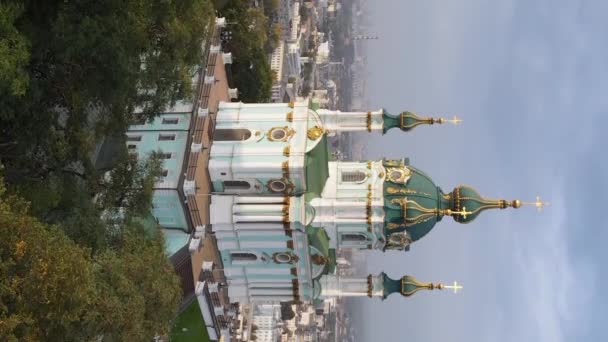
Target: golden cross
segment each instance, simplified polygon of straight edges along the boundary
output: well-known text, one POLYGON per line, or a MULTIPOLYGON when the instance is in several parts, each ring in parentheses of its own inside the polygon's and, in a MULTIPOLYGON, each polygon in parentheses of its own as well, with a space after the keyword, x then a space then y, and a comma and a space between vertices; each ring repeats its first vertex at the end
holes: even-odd
POLYGON ((453 285, 444 286, 444 288, 453 289, 454 293, 458 293, 459 290, 463 289, 463 286, 460 285, 456 282, 458 281, 454 281, 453 285))
POLYGON ((549 202, 542 202, 540 196, 537 196, 535 202, 522 202, 522 204, 527 205, 531 205, 536 207, 538 211, 542 211, 542 209, 550 204, 549 202))
POLYGON ((466 211, 466 207, 463 206, 461 211, 452 211, 451 214, 454 214, 461 215, 463 219, 466 219, 467 215, 472 214, 472 212, 468 212, 466 211))
POLYGON ((456 116, 455 116, 451 119, 449 119, 445 120, 445 121, 453 123, 455 125, 461 124, 462 120, 456 116))

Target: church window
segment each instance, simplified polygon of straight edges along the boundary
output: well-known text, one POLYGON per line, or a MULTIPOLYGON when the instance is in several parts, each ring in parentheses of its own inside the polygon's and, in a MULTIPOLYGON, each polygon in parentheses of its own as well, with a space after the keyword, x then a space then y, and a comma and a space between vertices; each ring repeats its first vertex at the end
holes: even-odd
POLYGON ((285 183, 281 180, 274 180, 269 183, 269 187, 271 191, 276 192, 283 192, 285 191, 287 187, 285 183))
POLYGON ((142 140, 142 136, 140 135, 127 135, 127 141, 140 141, 142 140))
POLYGON ((162 124, 177 124, 179 121, 179 119, 177 118, 163 118, 162 120, 162 124))
POLYGON ((216 129, 213 135, 213 141, 243 141, 248 140, 251 136, 251 132, 249 129, 245 129, 239 128, 241 129, 216 129))
POLYGON ((341 235, 342 241, 344 243, 352 243, 363 244, 367 243, 368 239, 366 235, 358 233, 346 233, 341 235))
POLYGON ((365 172, 358 170, 355 170, 351 171, 342 171, 341 174, 341 178, 342 182, 353 183, 359 183, 363 182, 367 179, 367 175, 365 172))
POLYGON ((249 182, 245 181, 223 181, 224 191, 230 191, 249 190, 250 186, 249 182))
POLYGON ((246 252, 232 252, 231 254, 231 258, 232 262, 254 262, 258 259, 256 255, 252 253, 246 252))
POLYGON ((174 141, 176 139, 176 135, 174 134, 159 134, 158 139, 160 141, 174 141))
POLYGON ((160 158, 163 159, 171 159, 172 157, 172 153, 168 152, 164 152, 160 153, 160 158))

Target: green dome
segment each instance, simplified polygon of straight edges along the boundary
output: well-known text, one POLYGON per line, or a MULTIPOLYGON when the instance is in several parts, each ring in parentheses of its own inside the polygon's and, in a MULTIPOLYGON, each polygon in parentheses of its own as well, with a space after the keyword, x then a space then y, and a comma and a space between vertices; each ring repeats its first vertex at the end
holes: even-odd
POLYGON ((384 184, 385 212, 385 232, 387 236, 393 233, 407 231, 412 241, 416 241, 426 235, 442 217, 441 213, 449 206, 449 202, 445 201, 446 196, 442 192, 434 183, 431 178, 416 168, 401 166, 395 166, 385 163, 387 175, 387 179, 384 184), (390 176, 394 174, 403 169, 409 178, 404 182, 395 181, 395 177, 390 176))
MULTIPOLYGON (((452 216, 454 220, 460 223, 467 223, 472 221, 483 211, 487 209, 504 209, 508 207, 518 208, 523 203, 517 200, 512 201, 489 199, 484 198, 472 188, 467 186, 460 186, 456 188, 449 194, 444 194, 440 188, 436 186, 432 179, 421 171, 413 167, 405 165, 405 161, 385 160, 383 164, 386 171, 386 179, 384 183, 385 234, 388 242, 384 249, 405 249, 410 242, 415 241, 425 236, 444 215, 452 216)), ((543 205, 538 199, 533 205, 543 205)))
POLYGON ((399 128, 404 131, 409 131, 420 125, 426 124, 431 125, 436 123, 441 124, 447 120, 441 118, 421 117, 413 113, 408 111, 402 112, 400 114, 396 115, 383 111, 383 133, 385 133, 390 129, 395 127, 399 128))
POLYGON ((460 223, 468 223, 472 221, 483 211, 489 209, 504 209, 510 207, 518 208, 521 204, 521 202, 517 200, 511 201, 500 199, 487 199, 481 196, 476 190, 469 186, 459 186, 454 189, 450 195, 450 206, 454 220, 460 223))
POLYGON ((382 273, 384 290, 383 298, 386 299, 390 294, 395 293, 399 293, 404 296, 407 297, 414 295, 417 292, 421 290, 426 290, 443 289, 443 285, 441 284, 426 283, 420 282, 413 277, 407 275, 398 280, 395 280, 389 277, 384 273, 382 273))

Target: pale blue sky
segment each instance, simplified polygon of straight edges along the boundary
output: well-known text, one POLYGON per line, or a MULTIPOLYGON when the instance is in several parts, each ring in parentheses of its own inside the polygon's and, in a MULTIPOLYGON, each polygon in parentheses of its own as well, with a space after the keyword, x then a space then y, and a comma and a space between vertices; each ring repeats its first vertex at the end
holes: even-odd
POLYGON ((370 0, 370 31, 382 39, 368 43, 369 71, 368 93, 373 107, 383 107, 392 112, 409 110, 425 114, 459 115, 466 121, 459 127, 423 127, 409 134, 397 132, 371 138, 364 157, 410 157, 412 164, 428 172, 446 192, 463 183, 473 185, 485 196, 527 200, 539 195, 552 203, 542 214, 531 208, 486 213, 467 226, 444 219, 431 233, 413 245, 410 253, 370 253, 368 268, 373 274, 384 270, 395 278, 407 273, 426 281, 462 282, 465 286, 463 293, 421 293, 408 300, 395 295, 385 301, 360 299, 360 314, 366 322, 360 341, 532 341, 547 342, 608 340, 606 324, 608 297, 601 288, 608 280, 606 268, 608 234, 602 204, 608 190, 608 166, 603 138, 608 121, 608 1, 522 0, 370 0))

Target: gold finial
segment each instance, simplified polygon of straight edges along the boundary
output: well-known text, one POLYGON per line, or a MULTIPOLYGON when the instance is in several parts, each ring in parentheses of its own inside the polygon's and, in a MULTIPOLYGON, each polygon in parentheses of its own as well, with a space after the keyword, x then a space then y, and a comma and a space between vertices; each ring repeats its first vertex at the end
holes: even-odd
POLYGON ((525 202, 518 200, 516 200, 512 202, 512 206, 515 208, 519 208, 523 205, 528 205, 536 207, 538 211, 542 211, 542 209, 550 204, 549 202, 543 202, 540 197, 541 196, 536 196, 536 201, 532 202, 525 202))
POLYGON ((454 281, 453 285, 441 285, 441 288, 453 289, 454 293, 458 293, 459 290, 463 289, 463 285, 462 287, 457 281, 454 281))

